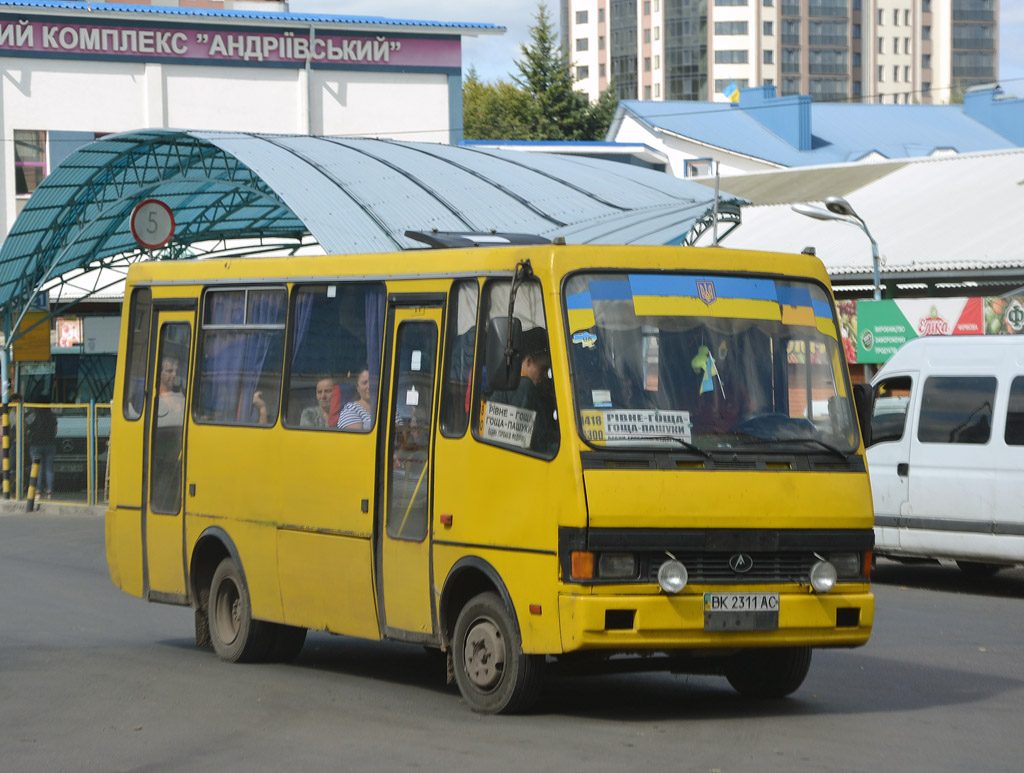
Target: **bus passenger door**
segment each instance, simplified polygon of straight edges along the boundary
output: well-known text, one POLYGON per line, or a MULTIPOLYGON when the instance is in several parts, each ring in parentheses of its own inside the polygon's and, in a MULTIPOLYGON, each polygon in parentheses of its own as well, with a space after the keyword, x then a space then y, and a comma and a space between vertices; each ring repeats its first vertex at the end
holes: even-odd
POLYGON ((388 343, 381 382, 389 384, 382 404, 386 410, 386 432, 379 461, 378 478, 383 491, 375 532, 377 536, 376 569, 382 631, 390 637, 414 641, 427 641, 433 634, 433 598, 431 590, 430 537, 433 437, 439 332, 442 314, 440 300, 437 306, 391 307, 388 322, 388 343))
POLYGON ((183 600, 186 593, 185 579, 183 497, 185 430, 187 413, 191 342, 194 313, 190 311, 166 311, 158 308, 154 311, 153 328, 157 345, 150 372, 146 424, 147 439, 143 459, 143 495, 144 585, 147 598, 161 600, 183 600))

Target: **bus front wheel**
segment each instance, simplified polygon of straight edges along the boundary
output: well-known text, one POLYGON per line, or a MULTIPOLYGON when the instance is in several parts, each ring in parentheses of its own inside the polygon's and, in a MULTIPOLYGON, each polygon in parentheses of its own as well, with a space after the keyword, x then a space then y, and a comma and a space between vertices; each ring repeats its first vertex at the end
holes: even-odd
POLYGON ((811 659, 811 649, 807 647, 749 650, 733 656, 725 667, 725 675, 733 688, 743 696, 755 698, 782 698, 796 691, 802 684, 809 670, 811 659))
POLYGON ((248 589, 235 562, 230 558, 225 558, 218 566, 214 573, 210 588, 208 613, 210 637, 215 651, 221 659, 231 662, 250 662, 265 659, 273 642, 272 631, 268 624, 253 619, 248 589))
POLYGON ((513 713, 526 710, 536 698, 540 685, 541 671, 543 664, 541 656, 523 654, 518 629, 508 609, 497 594, 488 591, 472 598, 460 612, 455 625, 452 648, 456 681, 463 697, 473 710, 483 713, 513 713))

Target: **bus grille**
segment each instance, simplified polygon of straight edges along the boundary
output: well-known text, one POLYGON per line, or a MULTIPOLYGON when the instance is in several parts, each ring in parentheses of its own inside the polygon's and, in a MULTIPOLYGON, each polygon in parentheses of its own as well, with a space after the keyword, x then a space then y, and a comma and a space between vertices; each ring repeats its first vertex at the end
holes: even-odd
MULTIPOLYGON (((716 553, 684 552, 672 554, 686 566, 690 583, 807 582, 812 564, 817 560, 812 553, 774 552, 748 553, 753 563, 752 569, 744 573, 737 573, 730 568, 729 561, 734 553, 716 553)), ((647 580, 656 583, 659 567, 669 558, 663 554, 651 557, 647 564, 647 580)))

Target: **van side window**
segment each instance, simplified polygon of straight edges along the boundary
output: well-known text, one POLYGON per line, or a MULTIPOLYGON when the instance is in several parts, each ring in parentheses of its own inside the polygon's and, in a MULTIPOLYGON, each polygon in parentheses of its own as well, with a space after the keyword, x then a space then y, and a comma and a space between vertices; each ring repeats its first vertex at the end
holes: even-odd
POLYGON ((923 387, 918 439, 922 442, 938 443, 983 444, 988 442, 991 432, 992 409, 997 381, 995 377, 979 376, 961 376, 957 377, 933 376, 926 380, 923 387))
POLYGON ((342 428, 351 431, 368 431, 375 423, 385 312, 385 289, 382 283, 350 283, 295 285, 292 294, 292 307, 283 423, 286 427, 330 431, 339 430, 339 418, 344 417, 342 428))
POLYGON ((884 380, 876 386, 872 407, 871 430, 871 443, 898 441, 903 437, 912 389, 912 379, 908 376, 899 376, 884 380))
POLYGON ((1018 376, 1011 383, 1005 434, 1005 441, 1007 445, 1024 445, 1024 377, 1018 376))
POLYGON ((229 290, 211 289, 204 294, 200 339, 200 357, 193 412, 196 422, 252 425, 273 425, 276 421, 280 401, 281 379, 286 313, 286 290, 282 287, 253 287, 229 290))

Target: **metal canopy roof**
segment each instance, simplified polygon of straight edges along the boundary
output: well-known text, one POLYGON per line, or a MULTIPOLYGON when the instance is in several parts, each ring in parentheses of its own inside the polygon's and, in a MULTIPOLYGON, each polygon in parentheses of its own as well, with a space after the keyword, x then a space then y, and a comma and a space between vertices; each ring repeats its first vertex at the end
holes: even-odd
MULTIPOLYGON (((69 281, 76 275, 103 276, 86 295, 122 280, 128 264, 134 261, 305 249, 318 245, 325 253, 356 254, 423 248, 405 231, 519 232, 575 243, 690 244, 715 223, 714 193, 705 186, 646 169, 604 160, 371 139, 149 129, 108 136, 78 150, 41 182, 0 248, 0 312, 18 315, 39 288, 69 281), (144 251, 133 239, 129 219, 134 206, 148 197, 161 200, 171 208, 177 226, 172 243, 159 251, 144 251)), ((741 200, 723 193, 716 211, 718 221, 736 227, 741 200)))

